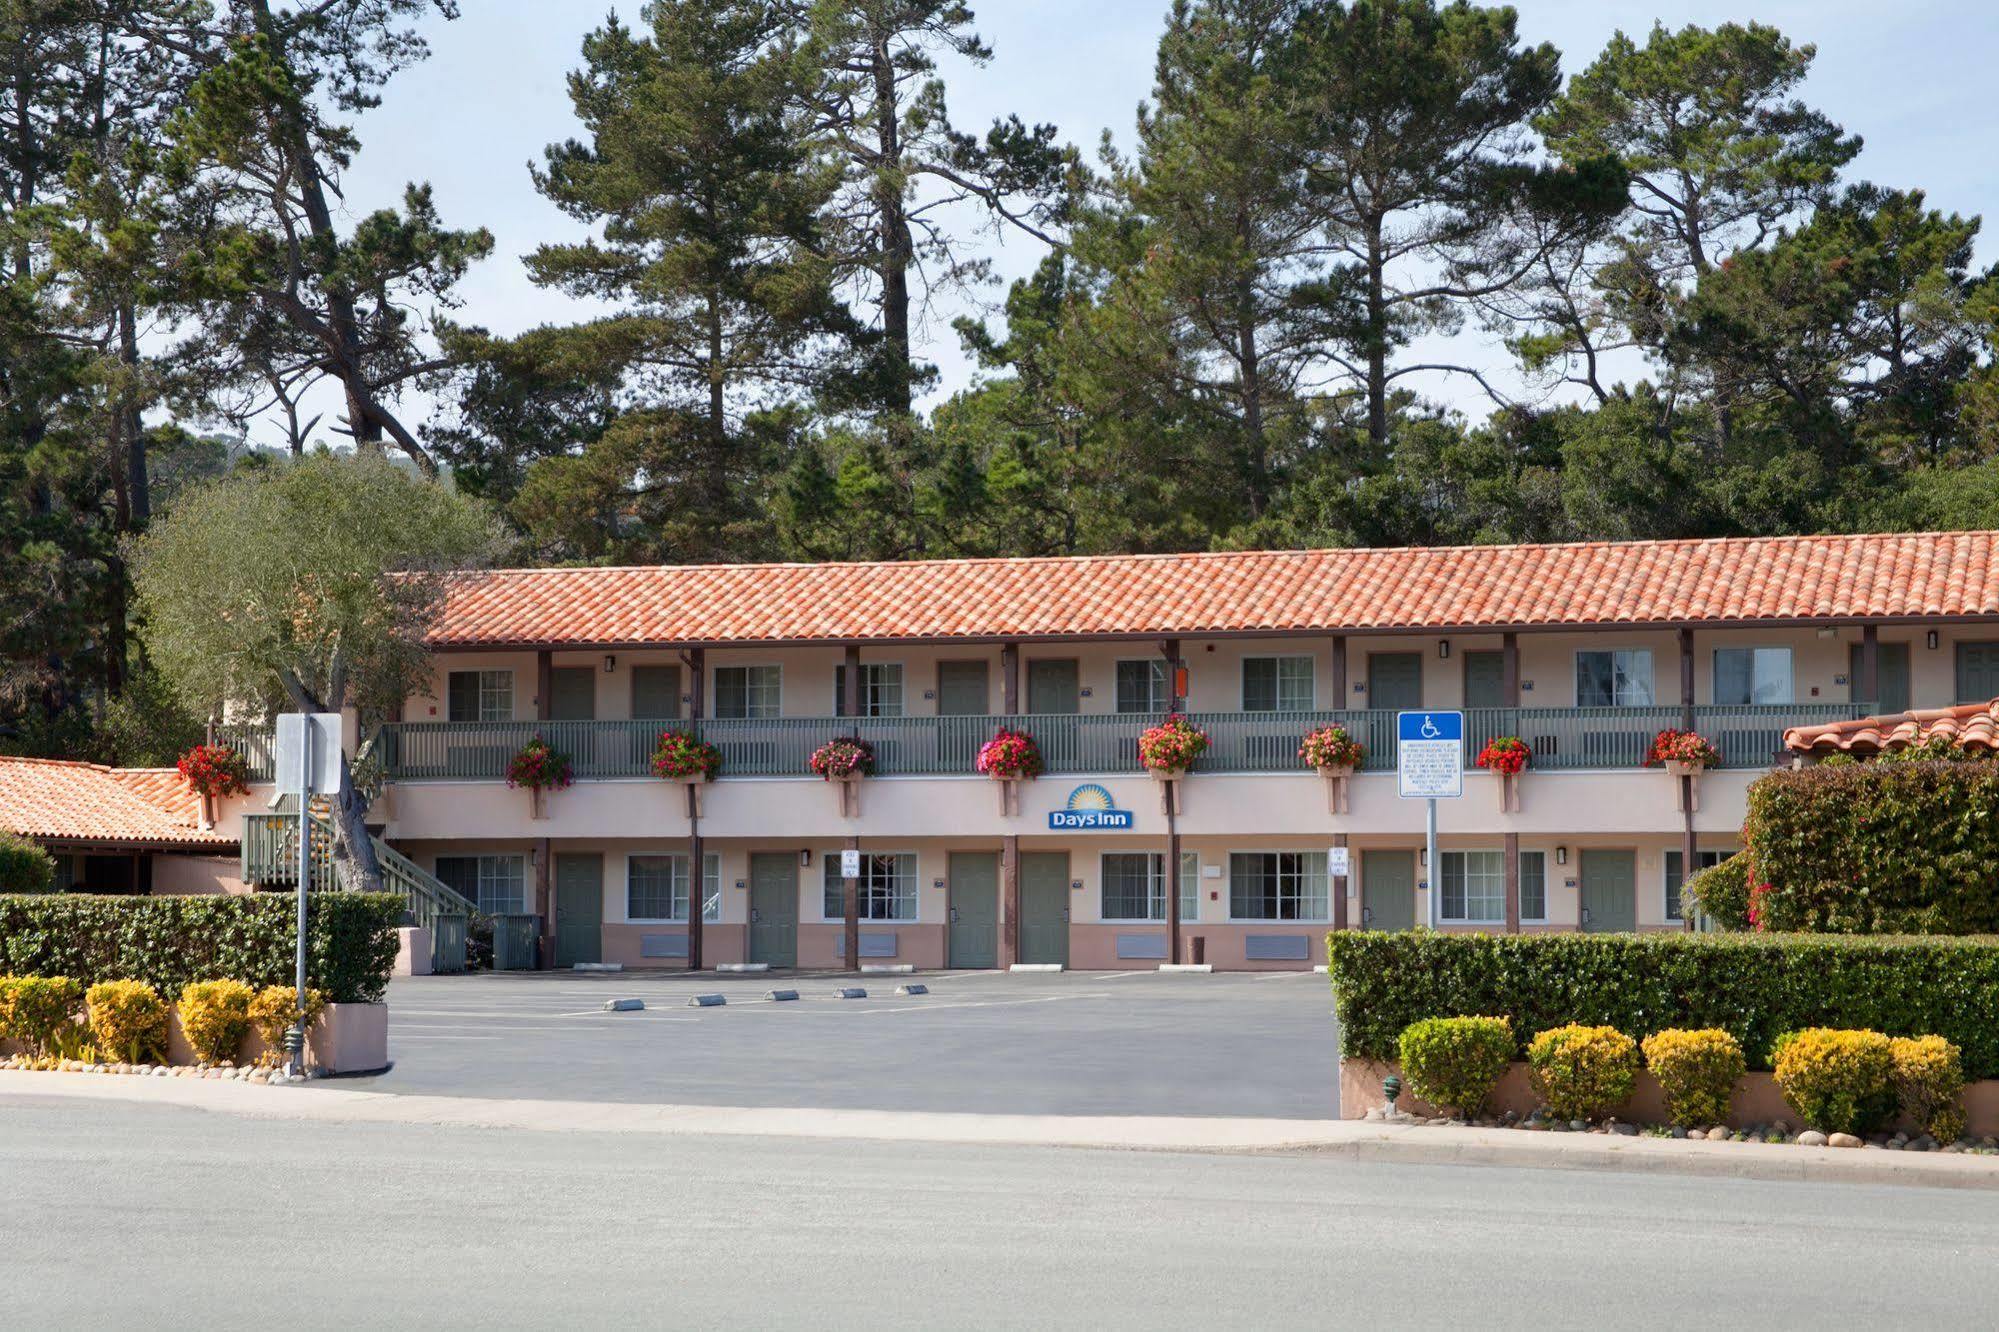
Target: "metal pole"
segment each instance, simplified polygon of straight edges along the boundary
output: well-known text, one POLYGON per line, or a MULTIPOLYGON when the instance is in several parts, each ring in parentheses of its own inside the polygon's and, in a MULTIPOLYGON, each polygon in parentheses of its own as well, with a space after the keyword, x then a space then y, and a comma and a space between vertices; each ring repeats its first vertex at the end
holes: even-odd
POLYGON ((313 768, 313 727, 310 714, 306 714, 300 750, 302 767, 300 785, 298 829, 299 851, 296 914, 297 927, 295 970, 297 1015, 292 1026, 291 1076, 298 1077, 304 1074, 305 1015, 307 1002, 307 906, 311 869, 311 841, 310 802, 313 768))
POLYGON ((1426 800, 1426 859, 1427 863, 1426 880, 1429 926, 1433 929, 1438 927, 1440 916, 1440 865, 1437 847, 1437 800, 1433 797, 1426 800))

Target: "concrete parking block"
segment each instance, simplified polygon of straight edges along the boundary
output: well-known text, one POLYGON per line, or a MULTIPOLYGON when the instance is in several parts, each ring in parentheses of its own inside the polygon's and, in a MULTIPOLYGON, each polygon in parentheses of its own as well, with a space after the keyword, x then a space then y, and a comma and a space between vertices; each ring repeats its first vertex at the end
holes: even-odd
POLYGON ((697 994, 689 998, 688 1006, 700 1007, 721 1006, 726 1004, 726 996, 718 993, 697 994))

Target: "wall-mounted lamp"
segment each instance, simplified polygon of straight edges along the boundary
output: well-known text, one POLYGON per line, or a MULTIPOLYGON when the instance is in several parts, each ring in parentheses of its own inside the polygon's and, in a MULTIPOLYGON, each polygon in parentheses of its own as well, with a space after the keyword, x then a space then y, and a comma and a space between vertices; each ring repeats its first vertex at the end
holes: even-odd
POLYGON ((808 848, 800 850, 799 857, 799 862, 801 867, 808 868, 812 865, 812 851, 808 848))
POLYGON ((1451 642, 1447 639, 1440 639, 1438 643, 1438 655, 1440 659, 1449 659, 1451 654, 1451 642))
POLYGON ((1426 868, 1428 865, 1428 848, 1419 848, 1419 863, 1426 868))
POLYGON ((1927 649, 1932 650, 1936 650, 1939 646, 1939 632, 1933 629, 1928 631, 1925 636, 1925 644, 1927 649))
POLYGON ((615 655, 608 654, 603 657, 603 669, 606 674, 613 673, 615 669, 616 659, 615 655))
POLYGON ((1568 848, 1565 846, 1558 846, 1555 850, 1556 864, 1565 866, 1568 862, 1568 848))

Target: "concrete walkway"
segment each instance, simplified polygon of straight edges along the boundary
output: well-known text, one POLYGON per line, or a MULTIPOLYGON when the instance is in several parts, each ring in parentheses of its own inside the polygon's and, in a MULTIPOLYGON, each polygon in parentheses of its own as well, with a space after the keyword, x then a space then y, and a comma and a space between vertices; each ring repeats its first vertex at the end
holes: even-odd
POLYGON ((280 1088, 212 1081, 10 1071, 0 1074, 0 1103, 52 1097, 177 1106, 260 1119, 457 1126, 539 1131, 856 1140, 1201 1152, 1309 1154, 1372 1162, 1593 1170, 1790 1181, 1848 1182, 1999 1191, 1999 1160, 1981 1157, 1739 1143, 1273 1118, 1021 1115, 673 1105, 386 1094, 327 1086, 280 1088))

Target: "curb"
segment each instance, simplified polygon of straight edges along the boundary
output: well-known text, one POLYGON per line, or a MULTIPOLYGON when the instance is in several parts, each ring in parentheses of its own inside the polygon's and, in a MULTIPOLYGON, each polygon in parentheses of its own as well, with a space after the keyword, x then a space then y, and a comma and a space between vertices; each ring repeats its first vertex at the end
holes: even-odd
POLYGON ((275 1088, 208 1080, 121 1078, 13 1071, 0 1075, 0 1106, 13 1099, 56 1098, 165 1105, 252 1118, 526 1129, 534 1131, 830 1139, 1135 1150, 1309 1155, 1376 1163, 1613 1171, 1712 1178, 1999 1190, 1999 1165, 1990 1158, 1748 1143, 1699 1143, 1679 1140, 1526 1133, 1510 1130, 1383 1125, 1366 1121, 1148 1116, 1042 1116, 893 1111, 673 1105, 403 1095, 327 1087, 275 1088))

